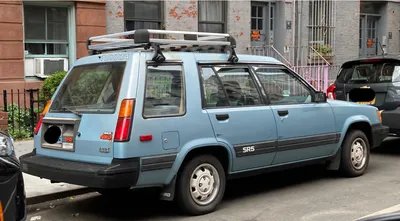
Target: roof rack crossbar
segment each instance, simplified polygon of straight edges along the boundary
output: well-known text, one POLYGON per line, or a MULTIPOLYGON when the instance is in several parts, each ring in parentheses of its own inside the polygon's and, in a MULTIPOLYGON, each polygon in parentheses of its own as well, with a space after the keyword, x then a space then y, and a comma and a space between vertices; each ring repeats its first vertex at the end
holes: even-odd
POLYGON ((87 48, 90 55, 99 54, 103 52, 107 52, 125 50, 132 50, 137 51, 144 50, 146 51, 150 49, 155 52, 153 60, 160 62, 165 61, 165 57, 161 52, 168 50, 174 51, 182 49, 189 51, 201 51, 206 50, 207 47, 213 50, 220 48, 221 52, 223 51, 231 53, 228 60, 231 62, 237 62, 238 58, 235 51, 236 41, 231 35, 222 33, 197 32, 183 31, 156 30, 148 29, 139 29, 137 30, 117 33, 91 37, 87 40, 87 48), (165 38, 165 35, 181 36, 180 38, 165 38), (164 35, 161 37, 153 35, 164 35))

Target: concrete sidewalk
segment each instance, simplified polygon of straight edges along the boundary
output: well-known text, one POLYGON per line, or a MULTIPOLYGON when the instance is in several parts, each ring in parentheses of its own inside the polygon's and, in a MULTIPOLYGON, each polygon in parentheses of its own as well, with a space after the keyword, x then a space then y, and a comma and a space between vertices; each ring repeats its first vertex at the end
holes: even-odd
MULTIPOLYGON (((55 199, 59 195, 64 197, 69 194, 70 195, 80 194, 91 191, 85 187, 63 183, 51 183, 50 180, 44 179, 24 173, 25 189, 27 197, 27 202, 37 203, 49 199, 55 199)), ((18 159, 20 156, 30 152, 33 150, 33 139, 28 141, 19 141, 15 142, 15 149, 18 159)))

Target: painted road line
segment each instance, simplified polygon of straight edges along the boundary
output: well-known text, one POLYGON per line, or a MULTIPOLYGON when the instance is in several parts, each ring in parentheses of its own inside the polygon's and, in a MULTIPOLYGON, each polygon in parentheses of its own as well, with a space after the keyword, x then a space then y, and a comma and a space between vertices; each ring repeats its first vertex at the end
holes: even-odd
POLYGON ((397 204, 397 205, 381 210, 371 214, 365 216, 357 219, 355 220, 359 220, 365 218, 374 216, 378 215, 387 214, 395 212, 399 212, 400 210, 400 204, 397 204))

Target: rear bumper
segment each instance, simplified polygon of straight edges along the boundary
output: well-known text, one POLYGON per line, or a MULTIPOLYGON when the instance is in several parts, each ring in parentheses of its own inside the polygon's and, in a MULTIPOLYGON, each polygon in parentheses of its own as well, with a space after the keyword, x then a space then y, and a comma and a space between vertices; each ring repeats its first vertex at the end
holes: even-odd
POLYGON ((389 127, 389 133, 393 134, 400 135, 400 108, 397 108, 397 109, 389 111, 383 111, 381 115, 382 117, 382 124, 389 127))
POLYGON ((114 159, 110 165, 104 165, 78 162, 36 155, 35 149, 33 152, 20 157, 22 171, 28 174, 58 182, 62 182, 96 188, 118 188, 135 186, 138 179, 140 164, 139 158, 133 158, 121 160, 114 159))
POLYGON ((389 127, 381 124, 376 124, 378 125, 373 125, 372 128, 371 133, 372 131, 372 138, 373 144, 372 148, 374 148, 380 146, 383 140, 388 137, 389 133, 389 127))

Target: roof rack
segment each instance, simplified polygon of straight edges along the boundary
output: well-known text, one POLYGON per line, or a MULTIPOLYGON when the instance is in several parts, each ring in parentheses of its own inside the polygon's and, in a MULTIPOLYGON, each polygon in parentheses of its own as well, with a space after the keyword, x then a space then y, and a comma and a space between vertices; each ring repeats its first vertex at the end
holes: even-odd
POLYGON ((162 53, 162 51, 196 51, 213 50, 217 49, 222 52, 229 52, 230 55, 228 61, 235 63, 239 60, 234 49, 236 46, 236 40, 229 34, 201 32, 177 31, 163 30, 141 29, 130 31, 98 36, 90 37, 87 42, 87 48, 90 55, 99 54, 106 52, 122 50, 145 51, 156 51, 152 59, 153 61, 160 62, 165 61, 165 57, 162 53), (160 35, 168 35, 179 36, 182 38, 165 39, 167 38, 156 38, 160 35))

